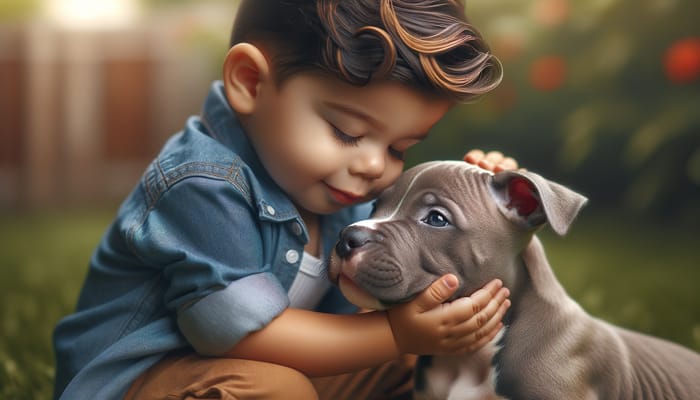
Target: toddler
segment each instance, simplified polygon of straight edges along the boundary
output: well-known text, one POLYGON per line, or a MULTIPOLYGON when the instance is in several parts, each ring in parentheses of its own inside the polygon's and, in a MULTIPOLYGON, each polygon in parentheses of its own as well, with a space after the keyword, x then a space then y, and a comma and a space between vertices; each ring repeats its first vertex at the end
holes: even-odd
MULTIPOLYGON (((200 115, 192 118, 164 146, 125 201, 94 254, 74 313, 60 321, 53 335, 57 361, 55 398, 68 399, 250 399, 343 399, 410 398, 413 355, 471 352, 495 337, 508 304, 508 291, 497 280, 468 297, 449 302, 458 281, 452 274, 440 277, 416 299, 385 311, 358 312, 328 280, 323 266, 342 227, 369 215, 372 199, 402 173, 404 152, 427 136, 432 127, 457 103, 468 101, 495 88, 501 79, 500 66, 477 31, 467 22, 462 4, 456 0, 241 0, 221 80, 213 83, 200 115)), ((500 154, 472 151, 465 158, 493 170, 516 167, 515 161, 500 154)))

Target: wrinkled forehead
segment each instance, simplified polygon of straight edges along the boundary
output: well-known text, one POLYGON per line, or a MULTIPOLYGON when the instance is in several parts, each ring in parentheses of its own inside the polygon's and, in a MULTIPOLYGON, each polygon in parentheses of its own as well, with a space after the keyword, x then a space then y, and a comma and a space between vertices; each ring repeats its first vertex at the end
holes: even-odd
POLYGON ((420 164, 406 171, 395 183, 381 194, 377 201, 377 210, 388 207, 398 209, 404 203, 427 191, 446 193, 462 194, 474 190, 484 181, 484 176, 493 175, 492 172, 462 161, 437 161, 420 164))

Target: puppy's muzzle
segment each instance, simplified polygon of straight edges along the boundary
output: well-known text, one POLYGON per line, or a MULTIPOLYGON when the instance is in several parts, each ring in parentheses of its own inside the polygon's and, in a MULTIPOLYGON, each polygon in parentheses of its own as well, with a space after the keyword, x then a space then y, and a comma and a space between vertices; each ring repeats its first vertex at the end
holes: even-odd
POLYGON ((340 234, 340 238, 335 247, 335 251, 340 258, 346 260, 351 258, 354 252, 371 242, 376 240, 375 232, 368 228, 360 226, 352 226, 352 225, 343 229, 340 234))

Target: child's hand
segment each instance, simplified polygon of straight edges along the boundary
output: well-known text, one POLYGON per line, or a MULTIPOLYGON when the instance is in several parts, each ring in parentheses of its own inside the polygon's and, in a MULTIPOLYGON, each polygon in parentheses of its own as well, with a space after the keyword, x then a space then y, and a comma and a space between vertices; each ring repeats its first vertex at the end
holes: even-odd
POLYGON ((485 154, 482 150, 474 149, 465 154, 463 158, 466 162, 476 165, 484 169, 494 172, 500 172, 506 170, 513 170, 518 168, 518 164, 517 161, 510 157, 505 157, 501 152, 495 151, 491 151, 485 154))
POLYGON ((435 354, 471 352, 480 348, 493 339, 502 327, 501 319, 510 305, 508 289, 503 288, 501 280, 494 280, 468 297, 463 297, 448 303, 444 303, 457 289, 457 278, 453 275, 444 275, 410 302, 390 308, 387 313, 397 347, 402 353, 419 354, 435 354))

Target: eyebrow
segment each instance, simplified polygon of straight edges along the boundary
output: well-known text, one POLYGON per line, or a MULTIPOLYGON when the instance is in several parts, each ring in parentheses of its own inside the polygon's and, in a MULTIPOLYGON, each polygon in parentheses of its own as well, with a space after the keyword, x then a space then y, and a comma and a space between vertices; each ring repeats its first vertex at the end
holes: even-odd
POLYGON ((339 111, 357 118, 367 122, 375 126, 379 127, 383 127, 383 123, 366 113, 362 111, 352 107, 342 104, 334 102, 326 102, 326 105, 339 111))
MULTIPOLYGON (((375 118, 362 111, 352 107, 342 104, 328 101, 324 104, 339 111, 345 113, 362 120, 376 127, 383 128, 385 125, 381 122, 375 118)), ((428 136, 429 132, 421 132, 412 137, 406 139, 410 139, 423 140, 428 136)))

